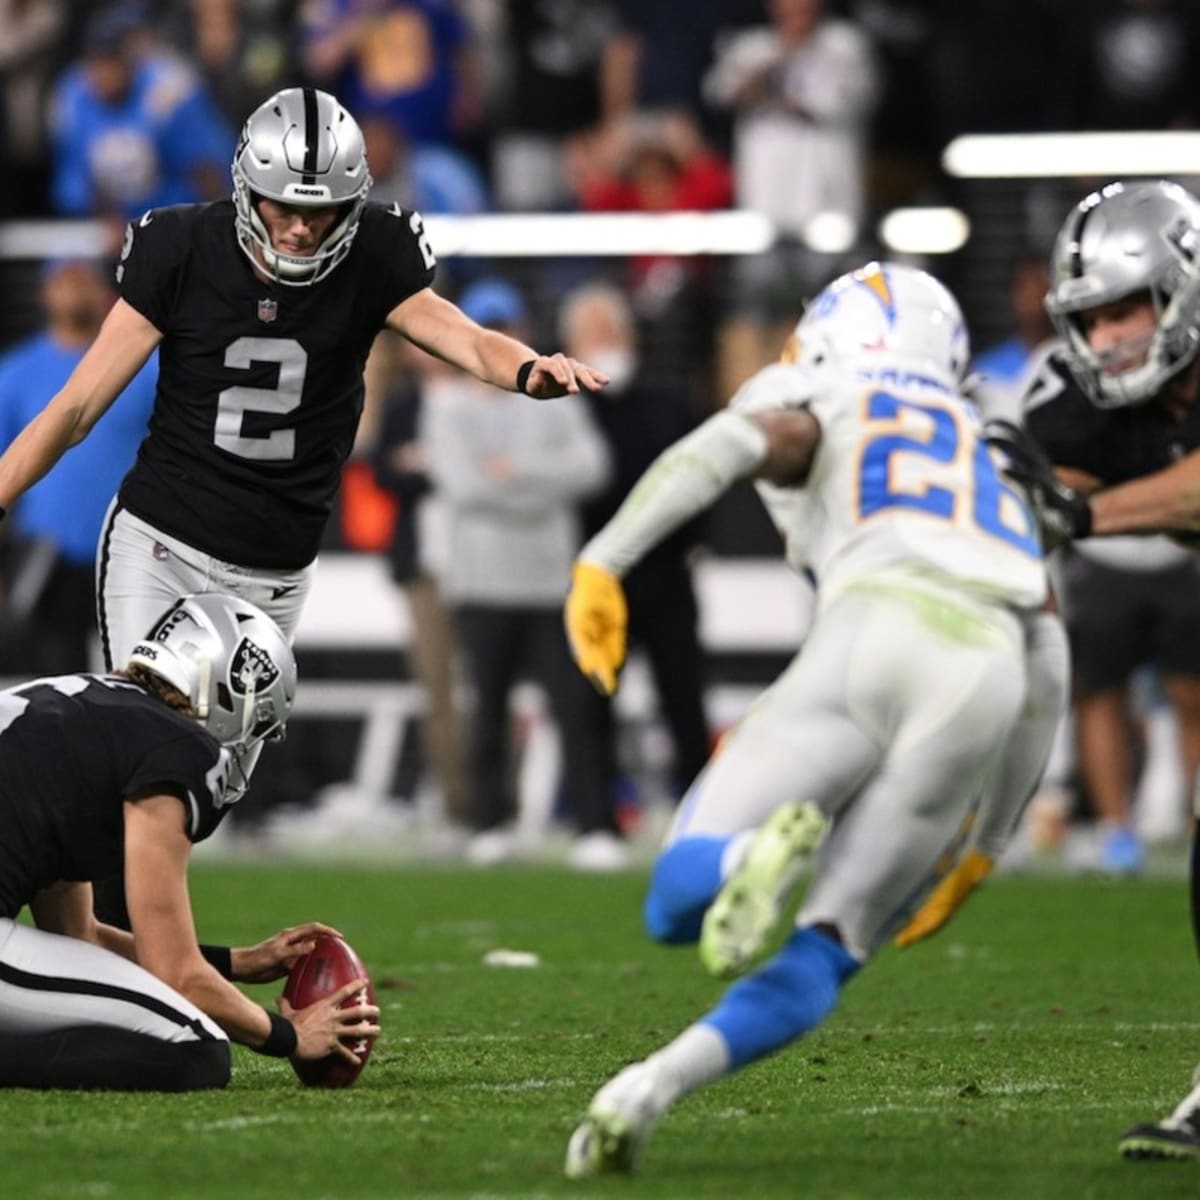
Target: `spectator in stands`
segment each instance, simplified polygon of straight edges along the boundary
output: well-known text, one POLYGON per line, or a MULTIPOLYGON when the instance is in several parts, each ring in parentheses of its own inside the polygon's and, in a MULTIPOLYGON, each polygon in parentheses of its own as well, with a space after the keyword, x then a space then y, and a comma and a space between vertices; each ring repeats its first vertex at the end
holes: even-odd
MULTIPOLYGON (((564 404, 540 405, 456 375, 430 381, 425 395, 424 428, 430 476, 447 509, 449 551, 443 586, 452 608, 475 700, 471 721, 468 779, 472 823, 478 832, 467 854, 479 863, 501 860, 520 849, 507 823, 514 813, 508 790, 509 696, 518 678, 531 676, 544 690, 561 737, 566 808, 579 833, 571 860, 582 869, 624 866, 628 850, 617 835, 612 800, 589 714, 587 691, 571 662, 560 610, 580 532, 576 505, 606 483, 608 454, 579 397, 567 396, 564 404)), ((525 303, 517 289, 496 278, 475 282, 460 298, 460 308, 480 324, 515 334, 528 324, 525 303)))
MULTIPOLYGON (((564 298, 560 319, 560 341, 572 353, 587 351, 611 379, 604 393, 585 393, 593 419, 608 443, 614 470, 607 487, 587 502, 583 510, 585 536, 589 537, 605 525, 659 453, 689 432, 698 421, 685 388, 644 384, 640 378, 634 314, 621 292, 607 284, 584 285, 564 298)), ((673 746, 672 783, 676 795, 681 795, 708 760, 709 734, 704 705, 705 663, 698 632, 699 613, 689 559, 702 534, 701 522, 691 521, 645 556, 624 578, 629 617, 629 641, 647 654, 661 711, 673 746)), ((618 774, 616 729, 611 698, 596 693, 591 696, 601 745, 610 763, 606 774, 615 779, 618 774)))
MULTIPOLYGON (((7 564, 3 616, 7 630, 4 672, 54 674, 88 669, 96 618, 93 566, 102 519, 147 430, 157 375, 156 359, 150 359, 87 438, 23 495, 5 526, 7 564)), ((76 260, 49 262, 44 271, 40 295, 46 321, 42 331, 12 348, 0 360, 0 451, 8 445, 61 387, 92 341, 114 298, 97 264, 76 260)))
POLYGON ((68 23, 68 11, 65 0, 0 0, 0 176, 5 181, 0 191, 0 218, 39 212, 44 204, 49 163, 45 138, 47 97, 68 23))
POLYGON ((393 123, 382 117, 367 117, 362 123, 367 159, 371 166, 373 182, 370 199, 387 204, 398 203, 405 208, 414 209, 426 216, 438 214, 474 215, 487 211, 490 207, 486 183, 477 167, 466 155, 445 144, 411 144, 393 123))
POLYGON ((611 115, 605 94, 603 64, 618 23, 617 6, 610 0, 558 0, 550 5, 539 0, 513 0, 508 6, 506 49, 508 83, 501 104, 493 142, 492 171, 498 203, 505 209, 521 211, 555 210, 571 205, 576 200, 562 158, 569 136, 603 125, 611 115))
POLYGON ((618 34, 608 40, 603 66, 606 113, 610 119, 628 115, 638 110, 680 110, 692 113, 710 135, 716 133, 713 109, 707 108, 702 83, 722 41, 745 27, 762 24, 764 0, 690 0, 682 21, 678 0, 618 0, 620 27, 618 34))
POLYGON ((838 211, 858 223, 864 217, 864 130, 880 87, 870 44, 854 24, 824 15, 824 0, 769 0, 770 26, 737 33, 719 55, 706 81, 706 93, 713 102, 735 111, 734 162, 739 203, 771 217, 784 235, 802 240, 808 220, 821 211, 838 211))
POLYGON ((780 339, 771 324, 789 321, 830 274, 828 256, 808 249, 809 223, 820 214, 836 213, 846 225, 846 249, 856 238, 866 214, 866 134, 881 83, 870 44, 855 24, 826 15, 824 0, 768 0, 771 25, 739 32, 722 47, 704 83, 708 99, 733 113, 734 167, 738 205, 767 215, 778 229, 779 241, 768 253, 737 260, 731 291, 733 315, 721 333, 723 387, 756 371, 777 352, 780 339))
POLYGON ((423 395, 422 379, 412 359, 420 354, 426 372, 442 374, 453 370, 398 339, 383 336, 372 353, 384 355, 380 375, 388 382, 370 459, 376 482, 399 501, 389 551, 392 576, 404 594, 411 630, 406 654, 412 673, 425 690, 427 706, 420 728, 426 767, 432 771, 444 815, 452 825, 466 827, 472 823, 466 788, 459 714, 454 694, 458 651, 451 616, 443 600, 432 560, 437 559, 437 548, 430 549, 422 520, 422 509, 431 489, 427 451, 419 436, 423 395))
POLYGON ((304 66, 316 84, 333 92, 360 121, 375 115, 385 117, 413 144, 452 142, 473 129, 478 120, 478 84, 468 29, 451 0, 308 0, 301 9, 302 58, 304 66))
POLYGON ((221 116, 202 80, 177 56, 146 50, 147 20, 139 6, 126 4, 98 11, 85 30, 83 60, 68 70, 56 88, 53 122, 54 165, 53 202, 58 212, 78 216, 98 214, 127 218, 140 215, 149 208, 221 197, 229 193, 229 166, 235 145, 232 130, 221 116))
POLYGON ((295 81, 297 70, 291 29, 294 0, 189 0, 171 5, 161 28, 164 40, 182 52, 198 69, 226 120, 235 127, 266 98, 295 81))

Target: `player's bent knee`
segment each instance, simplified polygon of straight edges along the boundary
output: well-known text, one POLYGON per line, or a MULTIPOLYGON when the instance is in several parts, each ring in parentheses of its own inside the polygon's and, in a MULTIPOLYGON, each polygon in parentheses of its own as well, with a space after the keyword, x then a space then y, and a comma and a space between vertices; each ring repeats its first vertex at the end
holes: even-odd
POLYGON ((231 1080, 231 1053, 229 1041, 220 1040, 188 1043, 179 1047, 181 1054, 179 1091, 217 1090, 225 1088, 231 1080))

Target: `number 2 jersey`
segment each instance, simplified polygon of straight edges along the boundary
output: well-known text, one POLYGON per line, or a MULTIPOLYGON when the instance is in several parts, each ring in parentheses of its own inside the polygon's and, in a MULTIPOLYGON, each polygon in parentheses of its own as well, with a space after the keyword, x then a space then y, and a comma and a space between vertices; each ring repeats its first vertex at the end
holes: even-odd
POLYGON ((55 882, 97 880, 119 874, 123 863, 124 800, 160 794, 178 795, 184 829, 194 843, 213 833, 224 812, 230 756, 204 728, 135 685, 116 677, 79 675, 45 678, 0 693, 0 917, 15 917, 37 892, 55 882))
POLYGON ((765 368, 745 383, 730 405, 743 412, 806 407, 820 422, 821 439, 805 486, 796 488, 759 483, 758 490, 785 542, 789 565, 798 570, 812 570, 821 593, 828 595, 864 578, 898 571, 950 584, 991 600, 1022 608, 1039 607, 1046 595, 1046 579, 1034 518, 1021 494, 1003 479, 980 435, 977 415, 969 402, 937 380, 902 369, 880 366, 854 371, 780 364, 765 368))
POLYGON ((120 296, 161 332, 158 388, 149 431, 119 492, 120 504, 155 527, 222 561, 274 569, 299 569, 314 559, 352 445, 363 402, 363 367, 374 339, 394 307, 432 282, 435 264, 417 214, 368 202, 348 256, 325 279, 304 287, 263 281, 237 242, 232 201, 152 210, 129 226, 117 275, 120 296))

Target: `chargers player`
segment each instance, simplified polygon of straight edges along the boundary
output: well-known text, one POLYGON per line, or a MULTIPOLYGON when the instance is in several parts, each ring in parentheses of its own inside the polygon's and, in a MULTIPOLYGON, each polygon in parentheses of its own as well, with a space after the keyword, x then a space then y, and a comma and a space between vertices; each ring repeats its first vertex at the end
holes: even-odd
POLYGON ((986 873, 1031 787, 1031 767, 1001 760, 1007 746, 1045 747, 1061 706, 1066 659, 1060 626, 1040 614, 1047 584, 1035 524, 1024 498, 1002 478, 959 382, 968 356, 965 326, 953 296, 932 277, 911 267, 874 263, 837 280, 819 296, 796 329, 793 363, 768 367, 750 380, 726 409, 662 455, 578 559, 565 616, 578 664, 602 690, 613 692, 625 648, 621 576, 652 546, 742 477, 754 477, 785 540, 789 564, 816 573, 818 614, 802 651, 735 729, 686 795, 654 870, 644 913, 649 934, 664 942, 697 941, 705 968, 722 979, 744 975, 711 1011, 652 1056, 623 1070, 597 1093, 568 1147, 566 1171, 572 1178, 630 1168, 655 1121, 685 1094, 786 1045, 827 1017, 845 984, 898 929, 906 943, 936 930, 986 873), (824 843, 813 880, 793 925, 798 882, 807 857, 824 843), (939 863, 958 862, 914 919, 917 904, 938 882, 939 863), (967 842, 976 818, 988 840, 967 842), (1032 654, 1048 660, 1049 669, 1027 670, 1032 654), (1053 711, 1033 714, 1033 693, 1053 711))
POLYGON ((264 613, 243 600, 207 595, 183 597, 165 611, 115 674, 53 676, 0 692, 0 1087, 181 1091, 225 1086, 230 1074, 230 1038, 267 1055, 319 1059, 331 1054, 354 1056, 339 1040, 357 1013, 366 1020, 354 1033, 378 1034, 377 1007, 337 1008, 354 990, 353 985, 299 1011, 268 1012, 251 1001, 229 981, 264 982, 280 978, 328 927, 313 922, 286 930, 252 948, 200 947, 188 899, 187 869, 191 846, 209 836, 244 790, 246 763, 262 739, 282 736, 295 694, 295 662, 282 633, 264 613), (127 881, 132 933, 101 923, 94 918, 90 884, 123 868, 127 881), (16 920, 28 905, 35 929, 16 920))

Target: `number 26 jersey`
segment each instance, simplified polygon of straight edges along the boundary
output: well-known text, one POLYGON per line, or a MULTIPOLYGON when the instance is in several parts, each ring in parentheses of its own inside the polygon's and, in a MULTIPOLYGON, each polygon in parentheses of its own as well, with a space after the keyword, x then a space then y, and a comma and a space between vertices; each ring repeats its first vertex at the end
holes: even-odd
POLYGON ((789 564, 798 570, 811 569, 826 596, 855 580, 894 570, 930 575, 991 599, 1023 608, 1040 606, 1046 594, 1046 578, 1034 519, 1023 496, 1003 479, 983 440, 973 406, 940 381, 898 368, 812 370, 799 365, 767 366, 743 386, 730 405, 744 412, 805 407, 820 421, 821 437, 805 486, 792 489, 759 482, 758 489, 786 544, 789 564))
POLYGON ((161 332, 157 394, 148 434, 119 492, 120 505, 164 532, 222 561, 274 569, 299 569, 314 559, 363 408, 363 367, 373 341, 393 307, 432 282, 435 262, 418 213, 368 203, 347 258, 323 280, 308 286, 279 285, 260 278, 237 242, 232 201, 153 210, 130 224, 117 273, 120 296, 161 332))

